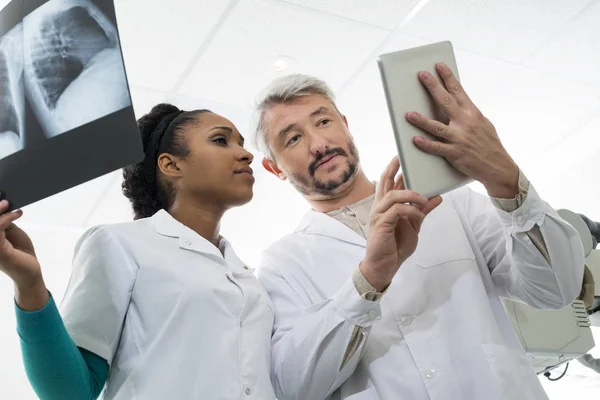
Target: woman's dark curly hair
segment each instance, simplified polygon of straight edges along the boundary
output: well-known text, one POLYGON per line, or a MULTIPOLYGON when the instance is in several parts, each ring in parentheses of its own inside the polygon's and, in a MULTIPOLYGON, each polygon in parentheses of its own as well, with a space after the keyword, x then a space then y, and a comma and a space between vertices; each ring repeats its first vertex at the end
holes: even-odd
POLYGON ((183 111, 171 104, 162 103, 153 107, 151 111, 136 122, 142 139, 145 157, 143 161, 124 168, 123 173, 124 180, 122 184, 123 193, 131 202, 135 219, 150 217, 160 210, 169 208, 173 203, 175 194, 173 187, 159 177, 160 171, 157 167, 158 155, 165 153, 184 158, 190 153, 184 133, 185 129, 197 122, 197 115, 211 111, 205 110, 183 111))

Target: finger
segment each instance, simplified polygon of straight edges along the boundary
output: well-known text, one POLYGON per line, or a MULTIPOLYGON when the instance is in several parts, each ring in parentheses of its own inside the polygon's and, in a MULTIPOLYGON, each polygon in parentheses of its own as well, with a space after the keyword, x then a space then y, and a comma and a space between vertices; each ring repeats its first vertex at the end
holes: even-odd
POLYGON ((394 185, 393 191, 394 190, 406 190, 403 173, 399 174, 394 185))
POLYGON ((380 200, 388 192, 393 188, 394 183, 394 179, 399 169, 400 164, 398 156, 395 156, 390 162, 380 177, 380 181, 376 189, 376 199, 380 200))
POLYGON ((17 210, 11 212, 0 215, 0 231, 4 231, 8 229, 13 222, 20 218, 23 214, 21 210, 17 210))
POLYGON ((412 220, 416 223, 420 225, 425 218, 425 214, 417 207, 412 205, 396 203, 382 214, 381 213, 380 222, 386 223, 394 225, 402 218, 408 218, 412 220))
POLYGON ((423 207, 427 204, 428 200, 427 198, 421 195, 416 192, 408 190, 401 190, 399 191, 391 191, 385 195, 381 201, 375 206, 374 211, 381 214, 385 212, 396 204, 408 204, 417 206, 419 208, 423 207))
POLYGON ((430 133, 435 136, 447 142, 452 142, 456 140, 456 136, 449 126, 443 123, 429 118, 425 116, 415 112, 411 112, 406 115, 409 122, 414 125, 425 131, 430 133))
POLYGON ((420 232, 424 220, 429 214, 432 211, 436 208, 442 203, 443 199, 441 196, 435 196, 427 201, 425 206, 421 208, 421 212, 425 215, 424 216, 423 220, 417 221, 411 219, 410 221, 417 232, 420 232))
POLYGON ((9 208, 9 202, 6 200, 1 200, 0 203, 0 215, 6 212, 9 208))
POLYGON ((417 135, 414 139, 414 143, 418 148, 427 153, 431 154, 438 155, 448 158, 453 152, 453 148, 451 144, 440 142, 442 141, 431 140, 417 135))
POLYGON ((426 205, 422 208, 422 212, 426 215, 427 215, 436 208, 443 202, 443 198, 440 196, 435 196, 427 201, 426 205))
POLYGON ((459 114, 459 107, 456 101, 453 97, 431 73, 424 71, 419 74, 419 79, 429 92, 433 99, 443 112, 451 118, 459 114))
POLYGON ((438 63, 436 66, 436 70, 442 79, 447 90, 454 98, 459 106, 468 106, 473 105, 471 100, 458 80, 450 68, 444 63, 438 63))

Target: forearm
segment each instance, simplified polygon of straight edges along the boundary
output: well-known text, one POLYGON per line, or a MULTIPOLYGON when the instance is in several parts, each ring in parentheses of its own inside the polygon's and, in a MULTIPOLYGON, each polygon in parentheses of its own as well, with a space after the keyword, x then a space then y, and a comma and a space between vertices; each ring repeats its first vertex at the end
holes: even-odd
MULTIPOLYGON (((516 208, 512 209, 506 200, 491 199, 500 210, 500 215, 505 227, 507 252, 515 266, 505 278, 512 280, 506 286, 514 289, 513 293, 528 304, 543 308, 559 308, 568 305, 581 290, 584 260, 580 241, 576 232, 570 225, 563 221, 553 209, 541 199, 527 181, 527 190, 515 199, 516 208)), ((501 275, 506 268, 501 268, 500 271, 495 271, 496 275, 501 275)), ((523 187, 522 178, 519 185, 523 187)))
POLYGON ((370 326, 380 315, 379 304, 363 299, 359 295, 350 279, 332 299, 308 308, 289 330, 276 339, 273 349, 273 369, 276 391, 280 398, 291 399, 325 398, 333 393, 354 371, 360 359, 366 338, 370 330, 370 326))
POLYGON ((97 399, 105 383, 108 371, 108 364, 100 357, 94 354, 78 348, 70 337, 59 314, 53 299, 49 297, 48 303, 38 311, 28 312, 16 306, 17 320, 17 327, 20 338, 22 354, 27 375, 34 390, 40 399, 45 400, 62 400, 97 399))

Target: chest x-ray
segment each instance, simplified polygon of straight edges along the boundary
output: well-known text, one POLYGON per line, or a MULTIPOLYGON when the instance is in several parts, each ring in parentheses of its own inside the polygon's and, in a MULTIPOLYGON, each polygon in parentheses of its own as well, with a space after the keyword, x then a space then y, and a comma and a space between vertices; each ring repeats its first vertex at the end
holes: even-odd
POLYGON ((130 105, 130 100, 116 27, 90 0, 54 0, 48 2, 27 16, 23 21, 24 77, 26 93, 35 114, 47 137, 53 137, 130 105))
POLYGON ((112 0, 13 0, 0 13, 0 190, 11 193, 14 202, 22 206, 97 176, 138 160, 141 152, 122 55, 112 0), (104 151, 111 154, 110 160, 99 167, 88 168, 86 173, 68 178, 69 170, 78 157, 84 165, 95 162, 90 152, 103 152, 100 134, 108 144, 113 134, 112 148, 104 147, 104 151), (39 169, 35 175, 24 176, 23 168, 39 169), (41 191, 32 189, 37 179, 42 185, 41 191), (123 157, 116 156, 120 151, 123 157))
POLYGON ((91 0, 50 0, 24 17, 21 22, 7 33, 0 43, 0 83, 2 99, 2 112, 0 116, 0 157, 4 157, 22 149, 34 138, 28 136, 26 118, 36 118, 43 132, 44 138, 51 138, 131 105, 116 27, 91 0), (31 107, 33 115, 25 114, 25 100, 31 107))

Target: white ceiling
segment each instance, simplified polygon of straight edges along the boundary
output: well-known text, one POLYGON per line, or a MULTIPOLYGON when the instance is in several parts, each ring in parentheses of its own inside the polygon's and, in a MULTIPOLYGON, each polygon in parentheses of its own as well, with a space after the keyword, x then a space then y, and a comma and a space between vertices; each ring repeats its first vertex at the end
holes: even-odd
MULTIPOLYGON (((371 1, 347 0, 116 0, 119 28, 136 114, 140 116, 160 101, 170 101, 183 108, 209 108, 230 118, 243 132, 249 132, 251 107, 258 91, 277 75, 298 71, 316 75, 331 83, 356 139, 366 171, 374 180, 394 153, 394 143, 375 59, 378 54, 441 40, 451 40, 455 46, 461 78, 468 93, 495 124, 504 143, 541 194, 556 208, 569 208, 600 221, 600 185, 596 185, 596 157, 600 155, 600 0, 385 0, 371 1), (274 71, 271 65, 280 56, 289 60, 286 71, 274 71)), ((69 278, 70 259, 77 237, 90 225, 130 220, 129 205, 120 192, 121 176, 118 171, 25 208, 23 224, 33 238, 49 284, 59 299, 69 278)), ((223 222, 222 231, 234 244, 240 256, 253 264, 267 244, 291 230, 308 207, 289 186, 266 174, 256 163, 257 177, 255 200, 249 205, 232 211, 223 222)), ((0 398, 26 398, 14 385, 26 385, 21 369, 0 368, 0 398)), ((14 334, 2 328, 0 335, 0 354, 9 351, 19 363, 14 334)), ((10 304, 10 284, 0 278, 0 304, 10 304)), ((0 305, 0 318, 13 324, 12 309, 0 305)), ((0 0, 1 7, 9 1, 0 0)))

